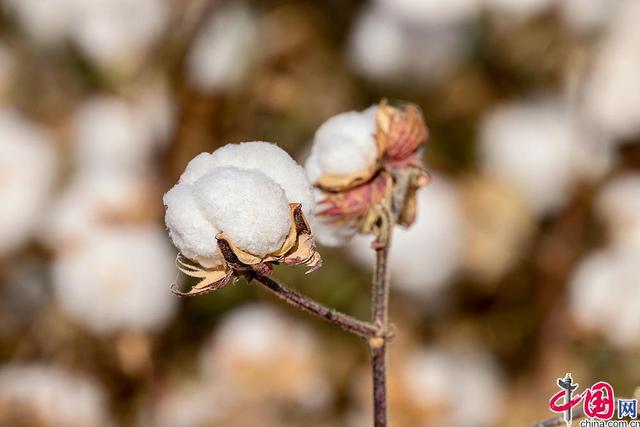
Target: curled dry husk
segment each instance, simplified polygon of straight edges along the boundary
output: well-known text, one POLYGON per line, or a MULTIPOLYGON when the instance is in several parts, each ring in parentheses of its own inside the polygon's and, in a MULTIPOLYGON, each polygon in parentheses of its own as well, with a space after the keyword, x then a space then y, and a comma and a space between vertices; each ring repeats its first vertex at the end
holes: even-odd
POLYGON ((390 164, 395 167, 414 166, 420 166, 419 148, 425 143, 428 137, 428 131, 420 109, 414 104, 406 104, 399 108, 388 105, 387 100, 381 100, 376 115, 376 141, 378 148, 384 155, 385 163, 390 164))
POLYGON ((315 185, 324 191, 324 198, 320 203, 319 217, 330 223, 339 224, 355 224, 360 233, 367 234, 386 222, 409 226, 415 221, 417 204, 416 199, 416 191, 430 182, 430 174, 422 167, 421 148, 428 138, 428 131, 420 110, 415 104, 406 104, 400 107, 390 106, 386 100, 381 100, 376 113, 376 129, 375 136, 378 156, 375 162, 367 169, 348 176, 339 177, 328 175, 321 177, 315 185))
POLYGON ((312 237, 310 226, 303 213, 300 204, 294 203, 290 204, 292 220, 291 228, 281 248, 277 251, 262 257, 254 255, 239 248, 222 232, 215 236, 220 252, 224 259, 223 265, 212 268, 205 268, 179 253, 176 262, 179 270, 187 276, 200 279, 198 283, 186 292, 178 290, 176 286, 172 286, 172 291, 181 296, 195 296, 211 292, 224 286, 233 278, 240 274, 252 273, 269 274, 272 270, 274 264, 305 265, 310 267, 307 273, 314 271, 322 265, 320 254, 315 251, 315 244, 312 237))

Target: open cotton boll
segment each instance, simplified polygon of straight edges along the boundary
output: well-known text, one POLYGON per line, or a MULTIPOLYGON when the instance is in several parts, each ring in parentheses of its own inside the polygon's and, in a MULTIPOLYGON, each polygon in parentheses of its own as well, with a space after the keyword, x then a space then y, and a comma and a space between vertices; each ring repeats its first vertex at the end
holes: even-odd
POLYGON ((566 202, 575 178, 575 154, 580 141, 569 112, 559 103, 552 101, 541 101, 532 103, 519 103, 503 105, 490 113, 481 124, 480 135, 481 162, 484 170, 520 189, 538 213, 548 213, 558 209, 566 202))
POLYGON ((112 426, 106 405, 105 391, 93 380, 56 367, 38 364, 22 365, 24 364, 6 364, 0 371, 0 409, 0 425, 19 425, 28 420, 28 425, 35 425, 45 427, 105 427, 112 426))
MULTIPOLYGON (((464 240, 462 210, 455 187, 442 176, 436 175, 430 185, 418 191, 418 214, 415 223, 407 229, 397 227, 394 231, 389 260, 391 274, 394 278, 394 285, 401 291, 422 302, 428 302, 433 295, 450 283, 460 264, 464 240)), ((371 248, 371 237, 357 236, 349 248, 349 253, 362 267, 371 268, 374 264, 374 252, 371 248)))
POLYGON ((585 90, 585 109, 590 119, 615 138, 623 138, 632 136, 640 131, 640 81, 636 72, 640 67, 640 57, 637 53, 640 49, 640 27, 636 24, 640 18, 640 3, 636 1, 624 1, 617 7, 607 34, 596 55, 592 73, 587 79, 585 90))
POLYGON ((204 90, 227 91, 237 86, 247 73, 250 63, 250 59, 257 42, 257 22, 245 5, 231 4, 212 16, 196 39, 193 47, 189 53, 187 64, 188 79, 196 86, 204 90))
POLYGON ((197 180, 193 186, 193 194, 197 205, 204 217, 218 229, 222 231, 241 249, 257 256, 262 256, 275 252, 280 249, 292 225, 291 212, 285 192, 278 184, 262 173, 255 170, 243 169, 231 167, 218 167, 197 180))
POLYGON ((570 309, 573 316, 580 326, 589 331, 598 333, 614 345, 622 347, 636 347, 640 342, 640 289, 637 284, 640 276, 640 247, 612 247, 591 255, 579 263, 570 280, 570 309))
POLYGON ((523 19, 527 19, 543 12, 549 8, 554 3, 553 0, 480 0, 489 11, 496 13, 504 14, 523 19))
POLYGON ((144 168, 152 153, 156 141, 148 118, 132 105, 121 99, 104 96, 85 102, 76 112, 73 119, 73 146, 75 159, 77 167, 86 169, 109 168, 127 170, 144 168))
POLYGON ((275 144, 258 141, 237 144, 228 144, 216 150, 212 153, 201 153, 191 160, 180 178, 180 183, 192 184, 215 168, 227 166, 258 171, 270 178, 284 189, 289 203, 301 203, 304 214, 311 219, 315 206, 313 188, 310 183, 303 168, 292 159, 290 155, 275 144))
POLYGON ((151 219, 155 199, 151 196, 150 183, 140 174, 124 174, 107 169, 99 169, 94 171, 84 171, 76 175, 70 184, 50 207, 42 227, 42 236, 44 241, 55 249, 63 250, 67 246, 79 241, 99 229, 123 223, 138 221, 143 218, 151 219))
POLYGON ((53 265, 53 279, 56 300, 63 310, 94 333, 107 334, 123 330, 155 331, 160 329, 171 319, 176 307, 176 300, 167 287, 176 277, 173 266, 174 254, 167 244, 163 230, 154 226, 126 226, 95 232, 87 237, 80 245, 57 256, 53 265))
POLYGON ((36 229, 55 178, 57 158, 53 143, 41 129, 11 110, 0 110, 0 201, 0 255, 12 250, 25 242, 36 229))
POLYGON ((416 82, 433 83, 449 72, 464 58, 468 43, 461 24, 433 25, 429 24, 413 25, 402 20, 381 7, 368 7, 357 17, 349 38, 349 59, 356 70, 370 79, 403 83, 409 81, 416 82))
POLYGON ((479 12, 481 0, 377 0, 376 5, 387 14, 405 22, 410 24, 427 25, 448 25, 471 19, 479 12))
POLYGON ((169 9, 169 3, 164 0, 94 0, 90 1, 79 1, 77 9, 77 16, 71 23, 70 30, 72 38, 85 55, 102 66, 114 65, 123 61, 140 60, 144 52, 161 33, 167 21, 169 9))
POLYGON ((310 330, 294 319, 289 318, 270 306, 248 305, 233 311, 222 320, 214 334, 202 350, 200 356, 201 367, 205 377, 223 386, 228 394, 234 393, 238 396, 249 397, 273 398, 294 401, 308 409, 319 409, 326 406, 331 398, 330 389, 321 369, 317 356, 319 352, 318 344, 310 330))
POLYGON ((599 214, 607 223, 612 240, 614 244, 625 244, 634 245, 640 248, 640 174, 636 173, 617 178, 605 185, 598 195, 596 202, 597 210, 599 214))
POLYGON ((71 24, 76 16, 77 6, 81 0, 49 0, 45 1, 37 0, 5 0, 3 5, 16 17, 19 23, 33 40, 42 45, 49 46, 57 44, 66 37, 71 24))

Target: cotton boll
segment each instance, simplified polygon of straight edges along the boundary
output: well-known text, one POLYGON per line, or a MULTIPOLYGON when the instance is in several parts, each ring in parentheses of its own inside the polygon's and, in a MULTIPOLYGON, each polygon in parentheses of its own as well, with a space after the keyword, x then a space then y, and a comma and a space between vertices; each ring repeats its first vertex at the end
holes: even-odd
POLYGON ((635 173, 617 178, 605 185, 598 195, 596 202, 597 210, 600 215, 607 223, 613 243, 619 245, 634 245, 640 248, 640 174, 635 173))
POLYGON ((243 397, 259 397, 263 399, 269 396, 289 401, 293 400, 307 409, 320 409, 326 406, 331 398, 329 386, 322 373, 316 356, 319 350, 318 344, 309 330, 301 324, 266 306, 249 305, 235 310, 221 321, 217 331, 201 352, 201 364, 205 377, 214 380, 230 393, 243 397))
POLYGON ((65 38, 68 33, 68 30, 76 15, 77 5, 80 0, 49 0, 45 1, 37 0, 5 0, 4 5, 10 12, 16 16, 20 24, 29 35, 37 42, 42 45, 49 46, 57 44, 65 38))
POLYGON ((152 219, 151 205, 157 202, 151 195, 150 183, 143 176, 136 174, 124 174, 107 169, 100 169, 95 171, 85 171, 75 175, 70 184, 50 207, 42 228, 42 237, 45 242, 55 249, 62 249, 80 241, 86 236, 102 228, 124 223, 138 222, 142 219, 152 219))
POLYGON ((457 23, 471 19, 479 12, 480 0, 381 0, 377 0, 376 4, 385 13, 407 23, 419 25, 445 25, 457 23))
POLYGON ((74 154, 78 167, 91 170, 101 168, 107 168, 127 170, 144 168, 154 147, 153 133, 144 116, 131 105, 117 98, 101 97, 87 102, 81 106, 74 116, 73 122, 74 134, 73 142, 74 154))
MULTIPOLYGON (((436 175, 430 184, 418 192, 418 213, 416 222, 407 229, 396 227, 393 234, 389 258, 391 274, 394 278, 394 286, 419 301, 430 301, 433 295, 450 283, 460 264, 464 239, 464 226, 461 206, 454 186, 443 177, 436 175)), ((357 262, 369 269, 374 265, 374 252, 371 248, 371 237, 359 237, 354 240, 349 252, 357 262)))
POLYGON ((13 111, 0 109, 0 197, 2 201, 0 209, 0 255, 15 249, 26 241, 35 230, 42 213, 54 180, 57 160, 53 143, 42 130, 13 111))
POLYGON ((233 5, 222 9, 213 16, 198 36, 192 49, 189 54, 187 62, 188 77, 194 85, 204 90, 222 91, 229 90, 237 86, 247 73, 250 63, 251 54, 257 42, 257 24, 254 17, 246 7, 238 5, 233 5))
POLYGON ((589 256, 578 265, 572 276, 570 283, 570 307, 572 315, 581 327, 589 331, 601 334, 606 340, 619 347, 636 347, 640 342, 640 291, 637 286, 640 275, 640 266, 637 261, 640 257, 640 249, 636 247, 611 247, 589 256))
POLYGON ((216 227, 204 218, 193 196, 193 186, 186 184, 177 184, 164 197, 163 201, 166 208, 165 222, 170 236, 174 244, 184 256, 197 262, 204 267, 213 267, 223 264, 223 259, 218 249, 216 238, 219 231, 216 227))
MULTIPOLYGON (((335 115, 321 125, 316 132, 310 156, 314 158, 319 171, 323 174, 338 175, 349 175, 369 168, 377 162, 378 154, 375 138, 376 124, 375 118, 377 107, 373 106, 361 112, 353 111, 335 115)), ((309 176, 312 183, 318 180, 319 176, 309 176)))
POLYGON ((481 0, 490 11, 513 16, 524 19, 530 18, 545 11, 553 4, 553 0, 481 0))
POLYGON ((624 0, 592 0, 588 1, 578 0, 564 0, 560 2, 560 10, 565 21, 575 30, 579 32, 589 32, 602 29, 609 23, 616 9, 624 0))
POLYGON ((201 427, 220 423, 223 416, 229 410, 230 398, 227 394, 221 393, 210 384, 203 382, 187 382, 183 384, 175 385, 163 393, 154 406, 152 425, 159 427, 201 427))
POLYGON ((359 228, 356 224, 345 223, 335 224, 323 221, 323 220, 316 217, 314 222, 313 231, 314 238, 323 246, 332 247, 341 247, 349 243, 357 233, 359 228))
POLYGON ((408 81, 430 83, 436 82, 458 65, 468 49, 463 23, 411 25, 378 7, 368 7, 358 16, 350 35, 349 44, 349 58, 356 70, 371 79, 385 81, 404 83, 408 81))
POLYGON ((262 256, 275 252, 280 249, 292 226, 291 211, 284 190, 279 185, 262 173, 254 170, 240 169, 232 167, 220 167, 214 169, 199 179, 193 186, 193 194, 197 205, 204 217, 218 229, 222 231, 241 249, 255 255, 262 256))
POLYGON ((166 244, 163 231, 155 226, 124 226, 94 233, 86 237, 82 245, 61 254, 55 259, 53 266, 53 278, 56 301, 64 311, 95 333, 107 334, 123 330, 155 331, 163 327, 171 318, 176 308, 176 300, 167 286, 175 280, 173 251, 166 244))
POLYGON ((585 109, 587 114, 596 124, 616 138, 623 138, 632 136, 640 131, 640 81, 637 77, 637 71, 640 66, 640 57, 637 53, 640 49, 640 29, 637 24, 640 14, 640 3, 633 1, 625 1, 618 7, 610 26, 610 31, 601 45, 597 53, 593 70, 587 80, 585 91, 585 109))
POLYGON ((140 59, 141 55, 161 33, 167 21, 169 9, 169 3, 164 0, 94 0, 80 2, 77 8, 77 16, 71 23, 70 31, 73 39, 84 53, 92 60, 103 66, 111 65, 123 61, 140 59))
POLYGON ((18 425, 18 420, 32 422, 36 425, 44 427, 107 427, 112 425, 107 411, 105 393, 95 381, 52 366, 33 364, 29 365, 7 364, 0 371, 0 425, 18 425))
POLYGON ((481 161, 484 170, 519 188, 539 213, 553 212, 562 206, 568 198, 575 176, 574 156, 578 143, 576 130, 568 111, 561 105, 555 102, 549 102, 511 104, 500 107, 489 114, 481 124, 481 161))

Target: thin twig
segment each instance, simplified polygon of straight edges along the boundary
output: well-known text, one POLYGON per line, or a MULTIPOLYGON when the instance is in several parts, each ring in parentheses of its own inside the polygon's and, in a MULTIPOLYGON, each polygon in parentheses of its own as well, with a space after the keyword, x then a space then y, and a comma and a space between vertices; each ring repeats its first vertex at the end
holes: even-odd
POLYGON ((379 336, 380 332, 374 324, 356 319, 348 315, 327 307, 293 290, 282 285, 270 278, 264 275, 254 274, 251 278, 263 286, 271 291, 281 299, 307 312, 330 322, 349 332, 364 338, 369 339, 379 336))
POLYGON ((389 276, 388 269, 387 270, 391 226, 382 233, 387 233, 384 244, 375 246, 376 254, 376 263, 372 287, 372 321, 383 333, 369 341, 372 364, 372 371, 374 414, 374 427, 385 427, 387 423, 386 378, 386 351, 388 324, 389 276))

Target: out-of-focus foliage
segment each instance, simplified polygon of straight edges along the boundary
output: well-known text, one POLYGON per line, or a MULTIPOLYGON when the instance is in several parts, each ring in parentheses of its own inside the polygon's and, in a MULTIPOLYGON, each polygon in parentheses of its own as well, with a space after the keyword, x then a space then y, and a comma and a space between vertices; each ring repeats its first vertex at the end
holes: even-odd
MULTIPOLYGON (((356 339, 295 311, 243 281, 200 299, 177 299, 168 290, 175 278, 174 253, 164 231, 162 198, 193 156, 228 143, 259 140, 275 142, 303 162, 317 126, 340 112, 363 109, 383 98, 412 101, 422 107, 430 133, 424 158, 435 179, 431 187, 420 190, 418 219, 413 229, 398 232, 392 245, 392 318, 398 332, 389 357, 390 416, 393 426, 517 426, 550 416, 546 407, 558 377, 569 371, 580 384, 609 380, 619 395, 631 395, 640 382, 637 357, 640 346, 640 67, 640 5, 636 0, 375 0, 367 1, 77 0, 0 0, 0 426, 366 426, 370 421, 366 347, 356 339)), ((324 303, 362 318, 368 317, 370 264, 367 241, 342 249, 320 248, 325 266, 307 277, 297 269, 275 270, 278 279, 324 303)))

